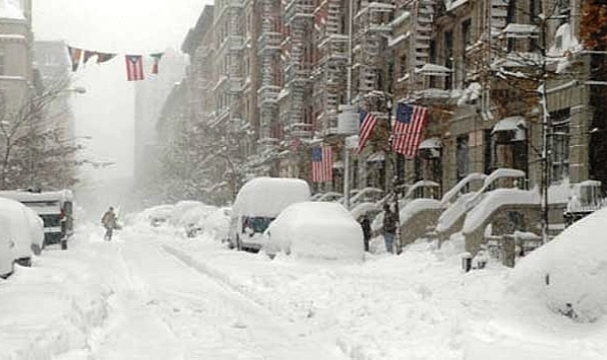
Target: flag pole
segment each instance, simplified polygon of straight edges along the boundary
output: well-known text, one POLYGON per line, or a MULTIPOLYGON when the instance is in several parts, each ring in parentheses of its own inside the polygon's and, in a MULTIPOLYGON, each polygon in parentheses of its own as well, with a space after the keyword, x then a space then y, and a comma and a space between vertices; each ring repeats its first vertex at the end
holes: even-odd
POLYGON ((390 150, 393 175, 392 184, 392 194, 394 201, 394 209, 396 220, 396 229, 393 247, 396 248, 395 254, 401 254, 402 250, 401 239, 400 216, 398 186, 399 188, 398 163, 398 153, 394 150, 395 136, 394 128, 391 121, 394 104, 393 98, 385 94, 386 100, 386 105, 388 113, 388 121, 391 131, 391 135, 390 150))
MULTIPOLYGON (((348 0, 348 21, 347 25, 348 45, 347 81, 346 88, 346 105, 352 105, 352 77, 353 55, 353 7, 354 3, 353 0, 348 0)), ((350 190, 350 174, 349 153, 347 143, 348 134, 345 134, 343 139, 344 153, 344 174, 343 178, 344 182, 343 186, 344 200, 343 204, 348 210, 350 206, 350 198, 349 194, 350 190)))

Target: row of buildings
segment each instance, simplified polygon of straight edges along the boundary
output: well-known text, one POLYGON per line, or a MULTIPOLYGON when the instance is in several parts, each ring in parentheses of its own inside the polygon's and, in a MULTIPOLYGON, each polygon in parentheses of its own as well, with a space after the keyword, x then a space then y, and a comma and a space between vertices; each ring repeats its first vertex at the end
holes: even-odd
POLYGON ((342 188, 344 176, 344 138, 338 134, 337 119, 341 105, 349 103, 373 113, 380 122, 364 153, 353 156, 349 170, 350 188, 377 187, 390 188, 395 170, 405 184, 422 179, 437 181, 445 191, 471 172, 488 173, 497 168, 516 168, 528 173, 529 186, 596 179, 607 185, 607 168, 603 165, 607 155, 605 114, 605 46, 583 46, 593 31, 585 25, 583 6, 604 6, 600 0, 396 0, 218 0, 206 7, 183 42, 182 50, 190 59, 184 79, 175 86, 161 117, 161 137, 165 147, 176 141, 171 129, 188 129, 198 134, 197 147, 226 151, 227 156, 216 156, 215 182, 233 182, 232 190, 247 177, 263 175, 310 178, 310 147, 324 142, 334 148, 333 182, 315 185, 318 191, 342 188), (428 107, 430 115, 417 158, 392 160, 388 133, 397 103, 403 102, 428 107))

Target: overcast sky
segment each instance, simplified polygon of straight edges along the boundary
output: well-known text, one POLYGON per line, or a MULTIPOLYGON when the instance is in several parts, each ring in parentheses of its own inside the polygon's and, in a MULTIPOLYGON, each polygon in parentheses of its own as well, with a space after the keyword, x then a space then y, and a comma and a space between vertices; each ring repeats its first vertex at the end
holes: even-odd
MULTIPOLYGON (((205 4, 211 4, 212 0, 33 0, 34 35, 36 40, 63 40, 74 46, 104 52, 144 54, 162 51, 169 47, 179 49, 188 29, 194 25, 205 4)), ((75 95, 72 101, 76 119, 76 133, 80 136, 91 136, 92 140, 82 140, 88 148, 87 156, 95 160, 109 160, 118 162, 116 167, 100 171, 88 170, 88 175, 97 178, 132 176, 133 160, 133 121, 134 115, 133 84, 127 82, 124 58, 120 56, 109 63, 99 66, 89 63, 88 67, 76 73, 77 83, 88 90, 85 95, 75 95)))

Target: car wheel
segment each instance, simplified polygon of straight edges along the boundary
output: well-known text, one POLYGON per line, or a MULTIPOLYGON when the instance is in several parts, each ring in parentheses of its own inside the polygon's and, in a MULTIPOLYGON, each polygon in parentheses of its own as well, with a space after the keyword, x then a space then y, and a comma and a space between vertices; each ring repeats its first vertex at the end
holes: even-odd
POLYGON ((37 244, 32 244, 31 246, 32 252, 35 254, 33 255, 39 256, 41 254, 42 248, 37 244))

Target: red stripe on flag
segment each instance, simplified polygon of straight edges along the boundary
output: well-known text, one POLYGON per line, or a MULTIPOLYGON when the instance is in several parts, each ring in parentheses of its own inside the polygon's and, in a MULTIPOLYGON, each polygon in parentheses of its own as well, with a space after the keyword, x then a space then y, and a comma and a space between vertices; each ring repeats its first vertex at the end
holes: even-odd
POLYGON ((428 114, 428 109, 420 106, 413 106, 413 112, 411 116, 411 120, 407 123, 403 121, 396 120, 393 131, 393 138, 394 136, 393 147, 394 151, 401 153, 407 158, 414 158, 417 154, 423 131, 427 122, 428 114))
POLYGON ((321 182, 328 182, 332 181, 333 173, 333 157, 332 148, 329 146, 322 146, 322 148, 313 149, 312 164, 312 182, 320 183, 321 182))
POLYGON ((361 153, 364 148, 373 131, 373 130, 377 123, 377 118, 369 112, 367 112, 361 127, 359 131, 359 145, 356 153, 361 153))
POLYGON ((143 64, 142 57, 143 56, 127 55, 125 57, 126 61, 127 71, 127 81, 133 81, 144 80, 143 64))

